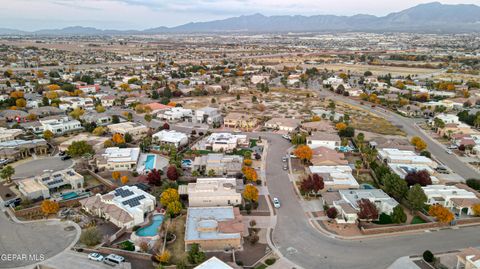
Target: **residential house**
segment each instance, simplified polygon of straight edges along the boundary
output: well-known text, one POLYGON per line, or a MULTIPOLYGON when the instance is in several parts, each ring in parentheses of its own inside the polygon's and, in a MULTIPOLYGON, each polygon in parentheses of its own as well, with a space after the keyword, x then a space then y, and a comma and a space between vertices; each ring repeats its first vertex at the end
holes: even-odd
POLYGON ((341 144, 341 140, 338 134, 332 133, 318 132, 314 132, 309 136, 308 136, 306 140, 306 144, 311 148, 314 149, 318 147, 325 147, 333 150, 340 146, 341 144))
POLYGON ((136 166, 140 153, 140 148, 125 148, 111 147, 106 149, 101 153, 96 155, 96 164, 99 169, 106 169, 112 171, 128 171, 133 170, 136 166))
POLYGON ((247 136, 245 135, 226 133, 212 133, 205 141, 205 148, 214 151, 231 151, 241 145, 247 145, 247 136))
POLYGON ((193 112, 191 109, 187 109, 180 107, 173 107, 171 108, 163 111, 163 114, 158 116, 159 117, 165 120, 172 121, 190 121, 193 116, 193 112))
POLYGON ((430 185, 422 188, 427 198, 426 204, 432 205, 439 204, 449 209, 453 212, 458 216, 460 216, 463 214, 470 216, 474 215, 473 206, 480 203, 480 199, 478 197, 476 193, 470 191, 456 186, 436 185, 430 185))
POLYGON ((0 142, 0 159, 6 159, 14 161, 23 159, 33 155, 33 154, 38 155, 44 155, 48 154, 49 147, 46 140, 42 139, 35 139, 31 140, 12 140, 4 142, 0 142))
POLYGON ((147 214, 153 211, 156 206, 156 198, 152 195, 140 189, 136 186, 122 186, 104 195, 98 194, 95 195, 80 201, 83 209, 91 214, 105 219, 111 222, 119 228, 126 228, 128 229, 145 222, 147 214))
POLYGON ((176 148, 178 148, 184 146, 188 144, 188 137, 186 134, 172 130, 162 130, 152 135, 153 142, 156 143, 172 145, 176 148))
POLYGON ((24 131, 20 129, 9 129, 1 127, 0 128, 0 142, 4 142, 9 141, 16 139, 19 136, 24 133, 24 131))
POLYGON ((58 115, 59 116, 53 116, 45 117, 39 120, 39 123, 42 125, 37 128, 30 129, 36 133, 41 133, 48 130, 52 132, 55 135, 62 135, 68 133, 84 130, 79 120, 71 119, 67 115, 62 116, 58 115))
POLYGON ((480 249, 471 247, 469 247, 456 254, 457 259, 457 263, 455 268, 453 269, 480 269, 480 249))
POLYGON ((83 188, 84 181, 84 177, 72 169, 67 169, 59 171, 43 173, 43 174, 28 178, 16 181, 16 183, 21 194, 26 198, 30 200, 41 199, 46 199, 50 198, 52 193, 64 188, 64 186, 68 186, 70 190, 79 190, 83 188))
POLYGON ((295 131, 299 126, 301 124, 301 120, 289 118, 273 118, 265 122, 265 127, 269 129, 284 131, 291 132, 295 131))
POLYGON ((337 223, 355 223, 358 218, 358 212, 360 212, 360 208, 358 204, 359 200, 365 199, 373 203, 378 210, 379 214, 384 213, 389 215, 393 212, 393 208, 400 204, 380 189, 359 189, 357 190, 340 190, 337 192, 330 192, 324 193, 324 204, 330 207, 335 207, 339 213, 336 219, 337 223))
POLYGON ((195 110, 195 114, 193 118, 193 122, 196 123, 205 123, 210 125, 215 124, 219 124, 221 123, 223 119, 221 114, 218 108, 206 107, 195 110))
POLYGON ((121 134, 124 136, 128 133, 131 135, 134 140, 136 140, 140 139, 146 135, 148 131, 148 127, 144 125, 137 122, 120 122, 122 123, 112 124, 108 125, 107 128, 108 129, 110 133, 114 134, 116 133, 121 134))
POLYGON ((345 159, 345 157, 344 153, 338 152, 329 148, 321 146, 314 149, 313 150, 313 155, 310 161, 311 162, 313 166, 329 166, 344 165, 348 165, 348 160, 345 159))
POLYGON ((322 177, 325 185, 325 190, 330 191, 328 190, 351 189, 358 189, 359 185, 355 178, 353 177, 352 172, 352 167, 345 165, 335 165, 331 166, 309 166, 306 171, 310 174, 317 174, 322 177))
POLYGON ((242 248, 243 243, 242 238, 245 234, 245 225, 243 222, 243 218, 238 207, 226 206, 228 207, 188 207, 187 216, 185 227, 185 250, 188 250, 192 244, 198 244, 203 251, 223 251, 227 249, 234 249, 238 250, 242 248))
POLYGON ((112 116, 109 114, 105 112, 99 113, 95 111, 88 111, 82 115, 81 118, 81 119, 85 121, 85 122, 94 123, 98 126, 105 126, 111 123, 112 121, 112 116))
POLYGON ((240 268, 235 265, 230 266, 221 260, 214 256, 194 268, 195 269, 235 269, 231 266, 235 266, 235 268, 236 268, 240 268))
POLYGON ((224 206, 234 206, 242 203, 242 197, 241 193, 237 188, 237 180, 234 178, 197 178, 196 183, 189 183, 187 189, 188 198, 190 207, 201 207, 224 206))
POLYGON ((209 173, 211 170, 216 176, 227 175, 235 176, 241 172, 243 165, 243 157, 238 155, 226 155, 219 153, 211 153, 209 154, 195 157, 192 168, 192 171, 198 171, 201 173, 209 173))

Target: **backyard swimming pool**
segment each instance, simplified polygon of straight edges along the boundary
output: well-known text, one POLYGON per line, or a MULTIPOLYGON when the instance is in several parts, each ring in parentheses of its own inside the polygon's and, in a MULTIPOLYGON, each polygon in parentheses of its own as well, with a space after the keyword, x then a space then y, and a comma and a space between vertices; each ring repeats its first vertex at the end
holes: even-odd
POLYGON ((137 236, 147 236, 152 237, 158 234, 158 229, 161 225, 163 223, 164 217, 164 216, 159 214, 152 217, 153 221, 150 225, 140 228, 135 232, 137 236))
POLYGON ((186 167, 188 168, 192 166, 192 160, 188 159, 185 159, 181 161, 181 163, 182 167, 186 167))
POLYGON ((155 162, 156 156, 154 155, 147 155, 146 159, 145 164, 144 166, 146 171, 150 171, 150 170, 154 169, 155 162))
POLYGON ((78 195, 76 192, 68 192, 70 193, 65 193, 61 195, 63 199, 64 200, 68 200, 73 199, 79 196, 78 195))

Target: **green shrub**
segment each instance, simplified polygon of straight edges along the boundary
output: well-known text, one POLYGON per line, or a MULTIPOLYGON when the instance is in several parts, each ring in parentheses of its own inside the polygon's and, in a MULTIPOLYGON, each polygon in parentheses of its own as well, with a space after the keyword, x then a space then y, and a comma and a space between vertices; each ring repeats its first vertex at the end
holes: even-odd
POLYGON ((274 258, 270 258, 266 260, 265 259, 265 264, 269 265, 269 266, 274 264, 276 261, 276 259, 274 258))
POLYGON ((379 224, 390 224, 392 223, 392 219, 391 219, 390 215, 383 213, 379 216, 379 220, 374 222, 374 223, 379 224))
POLYGON ((123 242, 118 246, 121 248, 121 249, 129 251, 133 251, 135 250, 135 246, 134 243, 133 243, 129 241, 125 241, 123 242))
POLYGON ((476 179, 468 179, 467 181, 466 179, 466 184, 471 188, 476 190, 480 190, 480 180, 476 179))
POLYGON ((433 253, 431 251, 427 250, 423 253, 423 258, 426 262, 430 263, 434 261, 435 258, 433 253))

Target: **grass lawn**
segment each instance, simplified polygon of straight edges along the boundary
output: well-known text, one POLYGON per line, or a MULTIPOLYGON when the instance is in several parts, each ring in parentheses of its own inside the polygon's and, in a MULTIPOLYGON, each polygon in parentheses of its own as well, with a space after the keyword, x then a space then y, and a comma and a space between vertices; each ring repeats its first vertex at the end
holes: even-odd
POLYGON ((411 222, 411 224, 419 224, 426 223, 424 220, 417 216, 414 216, 411 222))
POLYGON ((254 269, 264 269, 268 267, 268 266, 264 264, 261 264, 254 269))
POLYGON ((185 251, 185 244, 184 242, 185 230, 186 214, 173 220, 169 227, 169 231, 174 233, 176 235, 176 239, 173 243, 167 244, 167 248, 170 252, 172 256, 170 261, 173 265, 180 261, 187 258, 187 254, 185 251))

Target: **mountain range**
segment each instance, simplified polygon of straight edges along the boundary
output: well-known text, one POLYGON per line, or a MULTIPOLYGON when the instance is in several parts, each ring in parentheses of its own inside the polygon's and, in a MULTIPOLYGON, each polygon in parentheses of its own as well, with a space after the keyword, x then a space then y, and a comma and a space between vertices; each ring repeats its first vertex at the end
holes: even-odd
POLYGON ((259 14, 247 15, 206 22, 193 22, 173 27, 160 27, 143 30, 103 30, 91 27, 74 26, 61 29, 48 29, 28 32, 12 29, 0 28, 0 35, 147 35, 175 33, 269 33, 302 32, 348 32, 352 31, 377 32, 412 32, 435 33, 455 33, 480 32, 480 7, 472 4, 447 5, 436 2, 422 4, 397 12, 392 13, 381 17, 361 14, 352 16, 321 15, 307 16, 296 15, 292 16, 266 16, 259 14))

